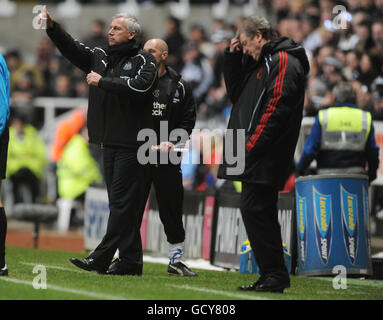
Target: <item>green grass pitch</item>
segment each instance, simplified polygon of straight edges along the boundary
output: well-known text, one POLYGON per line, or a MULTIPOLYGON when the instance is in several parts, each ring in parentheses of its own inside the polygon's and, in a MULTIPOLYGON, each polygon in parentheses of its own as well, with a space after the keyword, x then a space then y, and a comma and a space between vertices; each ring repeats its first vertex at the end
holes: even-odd
POLYGON ((383 281, 352 279, 347 279, 347 289, 333 289, 333 278, 323 278, 291 276, 291 288, 285 290, 284 294, 241 292, 237 290, 237 286, 253 283, 259 275, 250 275, 232 271, 216 271, 192 269, 198 272, 198 277, 190 278, 167 275, 167 265, 144 262, 143 276, 139 277, 125 276, 108 276, 80 270, 69 262, 69 257, 85 257, 86 253, 82 255, 77 253, 7 247, 6 259, 9 270, 9 277, 0 277, 0 300, 118 300, 122 299, 137 300, 282 300, 383 300, 383 281), (44 283, 43 275, 45 269, 46 289, 42 287, 44 283))

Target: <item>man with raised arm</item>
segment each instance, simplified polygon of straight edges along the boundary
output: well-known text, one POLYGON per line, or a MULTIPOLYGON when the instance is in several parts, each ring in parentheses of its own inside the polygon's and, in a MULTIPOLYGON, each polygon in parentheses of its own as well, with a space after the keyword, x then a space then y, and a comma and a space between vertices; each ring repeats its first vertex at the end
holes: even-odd
POLYGON ((142 250, 139 232, 139 222, 136 212, 139 183, 143 168, 137 160, 137 151, 140 145, 137 139, 138 133, 141 129, 151 127, 151 94, 156 77, 157 69, 154 57, 145 51, 140 49, 136 39, 140 34, 141 30, 140 25, 135 17, 127 14, 118 14, 113 17, 108 32, 109 46, 90 48, 75 40, 54 21, 44 5, 44 9, 40 17, 41 23, 46 23, 47 33, 64 57, 87 74, 87 82, 89 86, 89 100, 87 122, 90 143, 97 144, 102 148, 104 160, 104 176, 108 193, 110 213, 106 233, 98 247, 85 259, 69 259, 76 266, 85 270, 106 273, 109 266, 123 235, 132 235, 134 244, 129 252, 124 252, 125 256, 120 256, 125 268, 124 274, 131 275, 142 275, 142 250))

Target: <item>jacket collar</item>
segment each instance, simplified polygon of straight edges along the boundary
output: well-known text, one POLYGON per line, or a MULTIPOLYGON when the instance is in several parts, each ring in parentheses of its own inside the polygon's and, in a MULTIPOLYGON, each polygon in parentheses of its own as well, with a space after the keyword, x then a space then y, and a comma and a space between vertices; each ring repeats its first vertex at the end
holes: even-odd
POLYGON ((126 56, 130 57, 135 55, 138 53, 139 47, 135 39, 132 39, 127 42, 107 47, 107 53, 113 65, 117 61, 124 56, 126 56))
POLYGON ((179 73, 169 66, 165 65, 165 68, 170 78, 175 81, 179 81, 181 79, 181 75, 179 73))
POLYGON ((351 103, 337 103, 337 104, 330 106, 333 107, 347 107, 354 108, 358 108, 357 106, 351 103))

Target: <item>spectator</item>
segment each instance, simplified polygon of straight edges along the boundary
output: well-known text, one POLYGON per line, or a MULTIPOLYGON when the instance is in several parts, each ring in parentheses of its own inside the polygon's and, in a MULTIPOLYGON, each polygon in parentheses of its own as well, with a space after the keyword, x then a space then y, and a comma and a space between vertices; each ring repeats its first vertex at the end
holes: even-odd
POLYGON ((355 51, 350 51, 346 53, 346 60, 345 65, 343 69, 343 72, 347 80, 351 81, 357 79, 359 74, 358 67, 359 67, 360 55, 355 51))
POLYGON ((61 156, 57 163, 57 192, 58 194, 57 205, 59 209, 59 215, 57 223, 59 231, 65 232, 70 225, 75 226, 83 226, 83 218, 81 214, 83 210, 86 191, 90 185, 103 182, 103 180, 98 164, 92 155, 88 141, 88 131, 84 121, 83 125, 79 132, 74 134, 64 148, 61 156), (73 201, 77 201, 78 205, 73 205, 73 201))
POLYGON ((383 77, 379 77, 377 78, 376 78, 372 85, 373 95, 373 103, 372 116, 373 120, 383 121, 383 77))
POLYGON ((342 65, 339 60, 334 57, 329 56, 325 60, 323 66, 323 73, 321 77, 322 81, 326 84, 329 90, 332 90, 335 85, 340 81, 345 80, 345 79, 342 73, 342 65))
POLYGON ((84 41, 83 41, 85 45, 91 48, 97 47, 101 47, 107 45, 108 41, 107 35, 105 31, 105 22, 101 19, 96 19, 92 21, 91 26, 90 33, 89 35, 85 37, 84 41))
POLYGON ((194 144, 189 143, 187 150, 183 152, 181 164, 181 168, 183 179, 183 186, 185 190, 192 190, 194 185, 195 177, 196 173, 197 165, 199 161, 199 151, 192 145, 194 144))
POLYGON ((306 142, 303 153, 298 163, 297 168, 298 174, 303 174, 313 159, 317 159, 317 168, 319 174, 333 173, 358 173, 368 175, 370 183, 376 178, 379 162, 379 148, 375 143, 374 129, 370 113, 359 109, 355 105, 355 93, 351 83, 340 82, 333 91, 337 104, 325 110, 321 110, 316 118, 310 135, 306 142), (368 171, 366 171, 366 164, 368 164, 368 171))
POLYGON ((325 98, 327 94, 327 87, 325 83, 317 77, 311 77, 308 81, 308 88, 306 92, 308 100, 305 109, 304 116, 315 116, 322 107, 326 105, 325 98))
POLYGON ((76 94, 74 88, 73 90, 71 80, 69 76, 65 74, 59 74, 55 79, 55 85, 50 95, 56 97, 75 97, 76 94))
POLYGON ((35 66, 27 63, 22 60, 20 53, 16 50, 13 50, 6 53, 5 57, 10 73, 10 84, 11 92, 19 82, 20 78, 27 73, 31 75, 32 86, 39 89, 42 89, 44 85, 44 81, 43 76, 40 70, 35 66))
POLYGON ((212 45, 208 40, 208 35, 205 26, 199 23, 192 23, 189 29, 189 41, 197 45, 197 46, 199 50, 205 57, 210 58, 214 55, 214 49, 212 45))
POLYGON ((213 69, 214 75, 214 80, 213 87, 217 88, 221 86, 222 81, 223 77, 223 53, 226 47, 229 45, 230 41, 233 37, 233 33, 224 29, 219 29, 211 36, 211 40, 214 46, 215 50, 213 69))
POLYGON ((49 66, 54 56, 55 49, 51 41, 48 37, 45 37, 40 40, 36 49, 36 66, 41 72, 43 76, 44 80, 44 85, 42 89, 44 93, 48 88, 50 80, 51 80, 50 75, 49 66))
POLYGON ((301 21, 300 27, 303 34, 303 39, 302 44, 306 50, 307 52, 307 49, 310 53, 316 49, 317 49, 319 44, 321 40, 319 36, 319 33, 315 32, 316 26, 317 28, 316 18, 306 12, 299 17, 301 17, 300 21, 301 21))
MULTIPOLYGON (((328 45, 324 45, 318 50, 317 54, 314 54, 314 57, 319 68, 321 68, 325 63, 325 59, 329 57, 333 57, 335 52, 335 50, 332 46, 328 45)), ((322 73, 322 69, 318 69, 318 74, 311 72, 311 75, 316 76, 316 75, 320 75, 322 73)))
POLYGON ((58 194, 60 198, 72 200, 79 199, 83 201, 87 189, 91 184, 102 182, 102 177, 98 167, 97 163, 91 154, 88 141, 88 135, 86 126, 84 124, 79 133, 72 136, 70 140, 65 146, 61 157, 57 163, 58 194))
POLYGON ((374 44, 374 46, 380 49, 380 51, 383 47, 383 21, 381 18, 380 20, 376 20, 372 23, 371 30, 371 34, 374 44))
POLYGON ((289 0, 272 0, 272 5, 275 11, 277 20, 279 21, 285 18, 289 13, 289 0))
POLYGON ((346 28, 342 29, 342 27, 339 31, 339 40, 337 46, 340 49, 345 51, 352 50, 353 50, 359 41, 359 36, 355 33, 353 29, 351 21, 347 21, 347 23, 346 28))
POLYGON ((167 62, 169 66, 176 70, 178 72, 180 72, 183 66, 182 55, 182 48, 185 42, 185 39, 182 33, 181 28, 181 21, 174 17, 169 16, 166 21, 166 34, 164 37, 164 41, 168 44, 169 52, 168 58, 167 62))
POLYGON ((75 82, 75 89, 74 87, 75 93, 74 91, 75 97, 80 98, 88 98, 89 90, 89 88, 86 82, 79 80, 75 82))
POLYGON ((63 73, 62 68, 63 67, 62 62, 62 57, 55 55, 50 59, 50 60, 45 71, 45 79, 47 80, 46 84, 42 93, 42 95, 47 96, 48 96, 52 95, 54 90, 55 86, 56 77, 61 74, 63 73))
POLYGON ((190 84, 193 92, 194 97, 198 106, 203 100, 214 80, 213 71, 209 61, 200 51, 197 44, 190 42, 184 46, 183 51, 183 57, 185 64, 181 72, 183 79, 190 84))
POLYGON ((372 56, 366 53, 363 53, 360 60, 359 74, 357 78, 358 81, 365 85, 369 88, 371 85, 374 79, 379 75, 378 70, 378 63, 375 57, 372 56))
POLYGON ((358 41, 353 49, 361 53, 365 52, 371 49, 373 45, 373 40, 371 36, 371 23, 367 20, 362 20, 359 24, 355 25, 355 31, 358 37, 358 41))
POLYGON ((210 119, 216 117, 224 117, 224 113, 226 109, 232 105, 227 95, 225 83, 223 79, 222 79, 219 87, 211 87, 205 99, 199 106, 199 119, 210 119))
POLYGON ((383 17, 383 1, 381 0, 374 0, 375 7, 373 12, 372 14, 373 18, 380 19, 383 17))
POLYGON ((353 81, 351 83, 356 93, 356 103, 358 106, 360 108, 367 111, 370 111, 372 107, 372 97, 371 93, 366 85, 364 85, 358 81, 353 81))
POLYGON ((291 38, 298 43, 302 43, 305 37, 303 31, 301 27, 301 23, 298 17, 292 14, 289 14, 289 15, 279 22, 277 29, 278 33, 282 36, 285 36, 291 38))
POLYGON ((87 107, 85 107, 80 109, 76 109, 70 113, 69 117, 65 119, 58 123, 54 136, 50 151, 50 157, 52 162, 57 163, 61 158, 64 149, 66 145, 75 134, 79 133, 80 129, 85 125, 86 119, 87 107))
POLYGON ((11 92, 11 98, 15 103, 20 105, 29 104, 32 100, 37 94, 37 91, 33 83, 33 77, 30 72, 24 72, 26 73, 21 73, 18 78, 18 80, 15 84, 12 91, 11 92))
POLYGON ((24 119, 20 116, 17 116, 12 119, 9 131, 9 142, 8 157, 7 176, 12 183, 14 197, 15 203, 22 202, 29 202, 33 203, 37 202, 40 195, 41 182, 47 162, 46 153, 46 146, 36 130, 32 125, 26 124, 24 119))

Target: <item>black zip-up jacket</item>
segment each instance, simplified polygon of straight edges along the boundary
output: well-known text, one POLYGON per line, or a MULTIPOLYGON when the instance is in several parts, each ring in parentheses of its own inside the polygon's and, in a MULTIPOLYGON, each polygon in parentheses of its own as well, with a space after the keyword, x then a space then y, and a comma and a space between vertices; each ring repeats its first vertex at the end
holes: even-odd
MULTIPOLYGON (((168 101, 166 113, 166 118, 168 122, 169 133, 174 129, 183 129, 190 135, 194 127, 196 119, 196 104, 190 86, 182 79, 180 74, 179 74, 169 66, 166 66, 167 73, 172 81, 167 89, 168 101)), ((161 78, 158 80, 161 81, 161 78)))
POLYGON ((120 45, 90 48, 74 39, 54 21, 52 28, 47 29, 47 33, 64 57, 86 73, 93 71, 101 75, 98 86, 89 86, 89 100, 87 121, 89 136, 89 142, 101 145, 119 147, 125 147, 137 149, 141 143, 137 141, 137 135, 140 129, 152 127, 151 110, 151 94, 157 73, 155 58, 148 52, 141 50, 134 39, 120 45))
MULTIPOLYGON (((167 105, 166 110, 165 117, 163 121, 167 121, 168 131, 166 137, 166 141, 171 141, 175 146, 183 147, 186 142, 189 138, 195 125, 196 119, 196 105, 191 88, 182 78, 180 74, 170 67, 166 65, 167 74, 159 79, 157 83, 161 88, 165 88, 167 105), (182 128, 181 132, 177 130, 182 128), (166 83, 166 87, 162 85, 166 83)), ((165 137, 161 132, 156 132, 158 138, 157 143, 164 142, 165 137)), ((173 159, 181 160, 181 152, 170 150, 170 153, 177 152, 177 157, 173 159)), ((172 163, 170 159, 168 159, 167 163, 172 163)), ((157 157, 157 161, 161 161, 161 159, 157 157)), ((181 163, 173 163, 178 165, 181 163)))
MULTIPOLYGON (((278 188, 282 188, 292 167, 294 153, 300 129, 303 111, 306 77, 309 70, 309 65, 304 48, 290 39, 283 37, 265 44, 257 61, 248 56, 244 56, 241 51, 232 53, 226 48, 224 55, 224 77, 229 97, 233 104, 228 129, 232 129, 235 138, 239 128, 245 132, 244 139, 238 141, 243 147, 244 155, 237 155, 244 168, 243 172, 231 173, 227 170, 235 168, 238 164, 228 157, 226 153, 230 152, 225 144, 223 163, 220 167, 218 177, 250 183, 257 183, 270 185, 278 188)), ((233 148, 237 148, 236 143, 233 148)))

